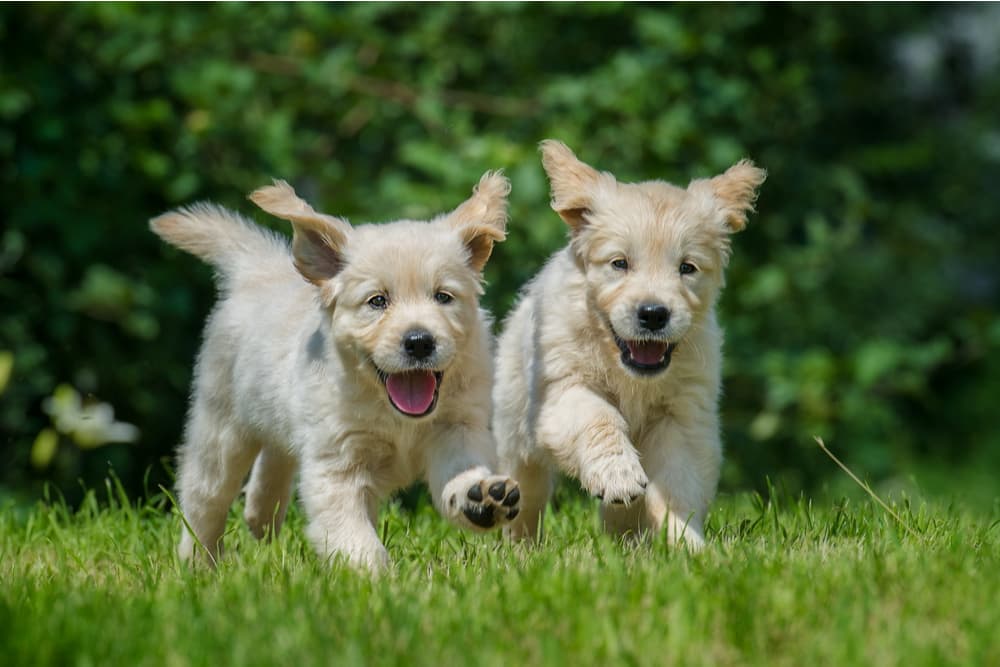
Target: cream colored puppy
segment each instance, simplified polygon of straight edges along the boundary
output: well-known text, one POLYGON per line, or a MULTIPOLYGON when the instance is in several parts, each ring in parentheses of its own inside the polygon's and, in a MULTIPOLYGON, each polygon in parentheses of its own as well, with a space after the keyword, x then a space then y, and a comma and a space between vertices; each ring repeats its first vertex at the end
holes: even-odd
POLYGON ((553 208, 571 228, 571 243, 553 257, 524 291, 519 304, 507 319, 498 345, 493 425, 503 469, 521 483, 521 515, 507 529, 513 538, 536 537, 556 468, 579 479, 587 491, 603 500, 602 513, 606 528, 616 534, 666 530, 668 540, 697 548, 703 545, 703 520, 716 490, 721 460, 718 410, 722 335, 714 311, 730 249, 730 234, 742 229, 766 173, 748 161, 739 162, 720 176, 692 181, 685 190, 662 181, 624 183, 581 162, 564 144, 551 140, 541 143, 543 165, 551 182, 553 208))
POLYGON ((492 366, 488 317, 479 309, 481 273, 495 242, 505 239, 508 180, 496 173, 486 173, 470 198, 453 211, 428 222, 409 221, 352 227, 346 221, 316 212, 282 181, 254 192, 250 198, 266 211, 293 223, 292 244, 224 209, 203 203, 152 219, 151 228, 165 240, 210 262, 218 272, 221 296, 207 324, 196 366, 192 401, 179 458, 178 486, 180 507, 193 532, 183 529, 179 551, 184 560, 204 554, 215 562, 228 510, 248 473, 245 518, 256 537, 278 532, 288 506, 293 475, 300 472, 300 494, 308 519, 308 535, 321 557, 343 555, 353 564, 377 570, 387 565, 388 557, 374 526, 379 500, 420 478, 426 479, 438 511, 457 525, 477 530, 497 526, 517 516, 519 491, 515 482, 490 470, 495 450, 489 427, 492 366))

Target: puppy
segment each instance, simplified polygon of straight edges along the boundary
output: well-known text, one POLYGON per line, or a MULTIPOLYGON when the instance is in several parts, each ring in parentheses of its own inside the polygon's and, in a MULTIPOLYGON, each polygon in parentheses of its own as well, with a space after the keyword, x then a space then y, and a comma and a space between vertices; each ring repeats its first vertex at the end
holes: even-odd
POLYGON ((564 144, 550 140, 541 143, 542 162, 551 184, 553 208, 570 227, 570 245, 554 255, 523 292, 520 302, 508 317, 498 343, 493 426, 503 470, 520 480, 522 513, 505 531, 515 539, 540 536, 543 510, 552 489, 554 468, 578 478, 587 491, 601 499, 604 527, 615 535, 665 530, 671 544, 683 539, 692 549, 703 546, 703 521, 716 489, 721 461, 718 411, 722 335, 716 320, 715 305, 730 252, 729 234, 743 229, 766 173, 744 159, 716 178, 693 180, 686 189, 660 181, 624 183, 581 162, 564 144))
POLYGON ((283 181, 256 191, 249 197, 262 209, 293 224, 292 244, 230 212, 206 203, 178 210, 152 220, 151 229, 165 240, 216 267, 221 297, 209 318, 195 369, 192 401, 179 456, 178 490, 180 507, 190 528, 183 529, 178 553, 186 560, 203 554, 215 563, 228 510, 248 473, 245 516, 253 535, 277 534, 288 507, 294 473, 300 472, 300 497, 308 517, 308 536, 321 557, 342 556, 355 565, 378 571, 389 561, 374 524, 380 499, 420 478, 427 480, 437 511, 458 525, 475 530, 491 529, 517 516, 520 492, 515 481, 490 471, 496 449, 489 431, 492 366, 488 317, 478 308, 482 271, 495 243, 505 238, 508 180, 498 173, 486 173, 467 202, 428 222, 408 221, 352 227, 344 220, 316 212, 283 181))

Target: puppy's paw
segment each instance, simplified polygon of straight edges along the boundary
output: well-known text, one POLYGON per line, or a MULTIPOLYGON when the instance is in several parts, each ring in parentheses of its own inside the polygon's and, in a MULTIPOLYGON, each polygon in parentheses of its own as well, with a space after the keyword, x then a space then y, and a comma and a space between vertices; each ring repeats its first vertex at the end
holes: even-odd
POLYGON ((374 531, 360 530, 349 532, 327 529, 318 521, 314 520, 307 525, 306 531, 319 557, 329 565, 343 563, 354 569, 363 572, 378 573, 387 570, 391 565, 388 552, 375 535, 374 531))
POLYGON ((692 553, 701 552, 705 547, 705 541, 700 523, 686 520, 683 517, 670 512, 667 518, 666 526, 668 542, 675 546, 682 546, 692 553))
POLYGON ((678 544, 683 545, 690 553, 698 553, 704 550, 706 545, 704 538, 696 532, 690 531, 684 533, 678 542, 678 544))
POLYGON ((628 505, 644 495, 648 482, 647 476, 641 465, 638 456, 631 447, 614 454, 601 457, 590 463, 581 473, 581 483, 590 493, 609 505, 628 505))
POLYGON ((517 517, 520 510, 520 490, 516 481, 502 475, 490 475, 471 480, 467 478, 460 488, 447 500, 452 511, 454 520, 465 527, 475 530, 488 530, 505 524, 517 517))

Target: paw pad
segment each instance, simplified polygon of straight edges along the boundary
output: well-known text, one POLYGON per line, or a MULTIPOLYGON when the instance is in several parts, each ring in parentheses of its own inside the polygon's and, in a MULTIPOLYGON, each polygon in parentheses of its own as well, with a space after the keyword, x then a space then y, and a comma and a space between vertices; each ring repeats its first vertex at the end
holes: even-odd
POLYGON ((492 476, 472 485, 466 492, 466 500, 462 508, 462 512, 466 518, 473 526, 484 529, 492 528, 515 518, 519 512, 518 504, 521 496, 519 488, 516 482, 506 477, 492 476))
POLYGON ((489 487, 489 495, 495 500, 500 501, 504 500, 506 493, 506 485, 504 481, 499 481, 489 487))
POLYGON ((463 511, 467 519, 475 525, 484 528, 492 528, 496 522, 495 517, 495 508, 491 505, 476 505, 474 506, 467 506, 463 511))

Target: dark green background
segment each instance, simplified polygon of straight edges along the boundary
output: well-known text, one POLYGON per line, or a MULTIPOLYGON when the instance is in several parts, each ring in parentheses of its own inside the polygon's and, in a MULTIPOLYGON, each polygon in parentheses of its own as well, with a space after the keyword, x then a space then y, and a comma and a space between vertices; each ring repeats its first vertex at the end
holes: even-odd
POLYGON ((819 434, 869 479, 891 480, 916 466, 997 466, 1000 456, 996 401, 1000 397, 997 220, 1000 203, 1000 14, 995 6, 865 5, 250 5, 6 5, 0 7, 0 347, 14 356, 13 374, 0 400, 0 495, 33 496, 50 480, 71 499, 114 469, 133 493, 169 481, 166 466, 183 422, 193 358, 213 295, 210 270, 153 238, 145 222, 167 208, 201 199, 218 200, 273 226, 244 199, 247 192, 275 177, 285 178, 323 210, 359 221, 428 216, 458 204, 485 169, 504 168, 513 182, 510 234, 489 265, 486 305, 501 317, 522 285, 566 236, 551 210, 535 145, 546 136, 565 140, 585 160, 624 179, 665 178, 683 184, 749 156, 770 172, 748 229, 737 237, 721 309, 727 333, 723 414, 728 457, 722 488, 763 487, 768 477, 794 489, 813 489, 836 471, 811 441, 819 434), (41 403, 61 382, 114 407, 117 417, 142 429, 138 443, 84 450, 64 435, 52 463, 39 470, 28 462, 33 440, 51 422, 41 403))

